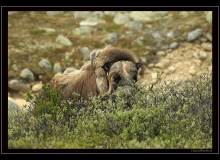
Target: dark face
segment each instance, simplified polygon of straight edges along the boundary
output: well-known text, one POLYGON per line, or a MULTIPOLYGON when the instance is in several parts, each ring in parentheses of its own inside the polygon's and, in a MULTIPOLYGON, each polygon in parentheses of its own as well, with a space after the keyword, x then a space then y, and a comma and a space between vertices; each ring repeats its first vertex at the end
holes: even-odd
POLYGON ((138 69, 140 68, 142 64, 141 63, 137 63, 135 64, 129 61, 119 61, 115 63, 109 68, 110 69, 105 68, 108 74, 109 84, 109 89, 108 93, 116 92, 118 87, 123 87, 121 88, 125 89, 131 93, 133 89, 132 84, 136 82, 137 82, 138 69))

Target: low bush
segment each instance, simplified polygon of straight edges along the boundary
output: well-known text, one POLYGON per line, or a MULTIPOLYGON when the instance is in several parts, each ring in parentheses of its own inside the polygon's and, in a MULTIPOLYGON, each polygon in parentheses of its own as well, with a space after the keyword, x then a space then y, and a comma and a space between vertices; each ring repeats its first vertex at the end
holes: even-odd
MULTIPOLYGON (((128 95, 125 91, 121 90, 114 94, 109 95, 108 99, 102 99, 98 97, 90 97, 90 101, 85 101, 81 100, 77 102, 71 100, 61 101, 61 90, 52 90, 49 85, 45 85, 43 88, 48 98, 45 102, 39 93, 33 97, 28 92, 28 98, 29 106, 26 106, 27 112, 20 114, 13 113, 9 115, 8 130, 8 147, 11 148, 106 148, 148 148, 153 149, 157 148, 166 149, 192 148, 201 149, 212 149, 212 77, 208 69, 203 73, 195 77, 190 81, 186 82, 183 86, 179 87, 175 86, 175 81, 159 83, 161 74, 158 73, 158 83, 147 90, 145 85, 138 82, 134 85, 136 89, 135 95, 128 95)), ((80 95, 73 93, 74 97, 80 95)))

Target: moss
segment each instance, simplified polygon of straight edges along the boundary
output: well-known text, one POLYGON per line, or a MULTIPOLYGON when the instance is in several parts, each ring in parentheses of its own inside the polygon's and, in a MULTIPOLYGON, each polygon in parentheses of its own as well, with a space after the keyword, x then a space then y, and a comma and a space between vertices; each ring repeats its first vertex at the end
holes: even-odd
POLYGON ((136 58, 140 58, 141 53, 142 53, 146 52, 146 48, 144 46, 136 45, 133 47, 133 51, 132 49, 133 53, 138 57, 136 58))
POLYGON ((109 33, 113 32, 117 32, 120 28, 122 26, 112 23, 103 23, 105 24, 101 24, 97 25, 97 27, 98 29, 106 32, 111 32, 109 33))
POLYGON ((25 52, 16 53, 20 56, 18 57, 23 56, 21 57, 25 56, 25 57, 31 54, 30 52, 24 51, 25 52))
POLYGON ((132 45, 131 45, 133 41, 131 39, 124 37, 119 38, 114 44, 113 42, 114 47, 122 48, 131 49, 132 49, 132 45))
POLYGON ((31 34, 37 36, 42 35, 40 34, 44 33, 44 31, 38 30, 32 30, 28 32, 31 34))
POLYGON ((71 51, 71 48, 63 46, 62 48, 53 48, 49 49, 50 52, 54 54, 64 54, 66 52, 71 51))
POLYGON ((99 31, 90 36, 86 37, 83 39, 82 38, 79 42, 79 45, 85 47, 85 46, 91 48, 89 49, 94 49, 103 48, 103 46, 105 46, 104 40, 103 37, 101 37, 99 36, 105 34, 101 31, 99 31), (94 38, 95 37, 97 38, 94 38))
POLYGON ((113 23, 113 19, 112 16, 108 15, 103 14, 105 15, 102 16, 102 20, 103 18, 106 22, 113 23))

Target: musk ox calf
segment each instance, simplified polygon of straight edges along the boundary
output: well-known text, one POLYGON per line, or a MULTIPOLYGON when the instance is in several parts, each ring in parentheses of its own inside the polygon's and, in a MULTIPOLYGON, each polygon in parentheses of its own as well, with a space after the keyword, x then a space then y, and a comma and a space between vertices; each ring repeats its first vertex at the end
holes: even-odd
POLYGON ((80 70, 73 68, 67 68, 63 74, 57 73, 50 82, 50 85, 53 90, 59 87, 62 92, 62 100, 73 99, 73 91, 81 95, 77 100, 83 97, 84 100, 88 100, 90 94, 97 96, 106 97, 108 93, 112 93, 116 91, 119 86, 127 91, 132 92, 133 89, 132 84, 137 81, 138 70, 142 65, 141 63, 137 63, 135 58, 133 54, 128 51, 129 50, 113 48, 109 45, 102 50, 93 50, 90 54, 90 61, 85 64, 80 70))

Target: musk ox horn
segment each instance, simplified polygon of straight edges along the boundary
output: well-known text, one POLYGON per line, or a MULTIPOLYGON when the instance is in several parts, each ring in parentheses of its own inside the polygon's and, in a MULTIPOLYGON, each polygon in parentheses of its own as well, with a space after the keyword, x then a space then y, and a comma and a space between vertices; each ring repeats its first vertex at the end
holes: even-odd
POLYGON ((110 73, 109 76, 108 81, 109 79, 109 89, 107 93, 103 94, 97 94, 101 97, 107 97, 109 93, 110 94, 113 93, 114 89, 113 84, 115 83, 113 79, 113 77, 118 73, 110 73))

